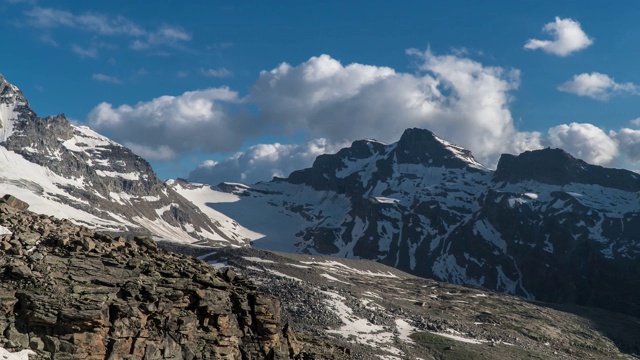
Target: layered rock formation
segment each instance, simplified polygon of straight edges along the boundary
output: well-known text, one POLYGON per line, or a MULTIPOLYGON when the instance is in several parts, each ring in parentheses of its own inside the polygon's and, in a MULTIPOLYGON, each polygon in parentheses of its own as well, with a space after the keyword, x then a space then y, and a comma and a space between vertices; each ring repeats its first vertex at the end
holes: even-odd
POLYGON ((0 202, 0 287, 0 347, 16 350, 30 348, 38 353, 38 357, 52 359, 258 359, 314 358, 296 338, 292 330, 281 323, 279 300, 274 297, 257 293, 250 281, 228 269, 220 271, 200 261, 160 249, 149 238, 137 237, 133 241, 106 236, 67 221, 25 211, 10 205, 20 203, 17 199, 12 202, 0 202))

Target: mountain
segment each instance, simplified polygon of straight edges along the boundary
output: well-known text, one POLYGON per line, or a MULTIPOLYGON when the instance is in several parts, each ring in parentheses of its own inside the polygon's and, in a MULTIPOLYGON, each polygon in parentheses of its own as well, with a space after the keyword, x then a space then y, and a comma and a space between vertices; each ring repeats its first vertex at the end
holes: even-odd
POLYGON ((24 210, 28 204, 9 196, 0 205, 0 359, 327 359, 500 358, 627 359, 640 352, 640 319, 599 309, 547 304, 478 289, 468 288, 417 277, 375 262, 327 257, 267 252, 244 247, 210 247, 171 241, 155 242, 145 237, 124 238, 105 235, 69 221, 24 210))
POLYGON ((251 239, 253 247, 289 252, 374 260, 416 275, 503 292, 541 301, 595 306, 640 316, 640 263, 639 218, 640 177, 633 172, 590 165, 559 149, 529 151, 519 155, 502 155, 496 170, 490 170, 478 163, 469 151, 443 140, 425 129, 407 129, 397 143, 386 144, 371 140, 358 141, 335 154, 319 156, 311 168, 294 172, 288 177, 249 186, 226 183, 215 186, 193 184, 174 180, 169 185, 187 198, 199 197, 201 209, 221 219, 235 220, 237 226, 229 231, 240 231, 251 239))
POLYGON ((158 238, 180 241, 241 245, 246 245, 246 239, 220 230, 219 226, 191 203, 161 182, 156 176, 149 163, 126 148, 84 126, 73 125, 63 115, 41 118, 34 113, 20 90, 0 76, 0 194, 10 193, 28 202, 33 210, 39 213, 67 218, 98 230, 119 233, 148 234, 158 238))

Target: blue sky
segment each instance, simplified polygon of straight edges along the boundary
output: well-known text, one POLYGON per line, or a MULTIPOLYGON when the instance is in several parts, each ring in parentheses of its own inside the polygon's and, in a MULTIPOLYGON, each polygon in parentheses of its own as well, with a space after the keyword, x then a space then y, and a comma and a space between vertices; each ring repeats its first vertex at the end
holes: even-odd
POLYGON ((618 1, 615 7, 600 1, 446 1, 442 2, 410 1, 236 2, 62 1, 57 2, 5 0, 0 3, 2 43, 0 73, 23 90, 33 109, 42 116, 64 113, 75 122, 88 125, 148 158, 161 178, 187 177, 204 182, 266 180, 309 165, 319 153, 334 151, 356 139, 371 138, 394 142, 405 128, 415 126, 431 129, 442 137, 472 150, 481 162, 494 167, 500 155, 547 146, 561 147, 591 163, 637 170, 640 155, 640 113, 640 73, 635 70, 640 59, 640 26, 636 19, 640 6, 634 1, 618 1))

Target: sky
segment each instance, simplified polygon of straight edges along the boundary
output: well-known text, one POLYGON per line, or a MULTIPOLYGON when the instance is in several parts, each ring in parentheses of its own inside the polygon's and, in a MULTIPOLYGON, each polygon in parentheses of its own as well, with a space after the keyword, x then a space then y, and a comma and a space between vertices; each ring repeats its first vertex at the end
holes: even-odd
POLYGON ((310 166, 317 155, 332 153, 358 139, 374 139, 389 143, 396 142, 407 127, 427 128, 444 139, 467 148, 486 166, 495 167, 501 154, 557 146, 590 163, 633 170, 640 169, 640 72, 636 71, 640 58, 640 2, 620 0, 612 6, 604 1, 375 1, 188 1, 70 1, 0 0, 0 74, 23 91, 33 110, 41 116, 63 113, 75 124, 86 125, 124 145, 149 161, 161 179, 182 178, 215 184, 224 181, 254 183, 310 166))

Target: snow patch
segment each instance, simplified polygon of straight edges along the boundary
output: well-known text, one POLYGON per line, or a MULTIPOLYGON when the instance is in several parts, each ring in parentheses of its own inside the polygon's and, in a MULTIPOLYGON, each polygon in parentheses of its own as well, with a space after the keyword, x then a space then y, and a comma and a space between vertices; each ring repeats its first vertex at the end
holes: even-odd
POLYGON ((244 259, 248 261, 260 263, 276 263, 273 261, 256 257, 244 256, 246 257, 241 257, 244 259))
POLYGON ((20 352, 10 352, 4 348, 0 347, 0 359, 5 360, 29 360, 29 355, 37 355, 37 353, 33 351, 28 349, 19 351, 20 352))

